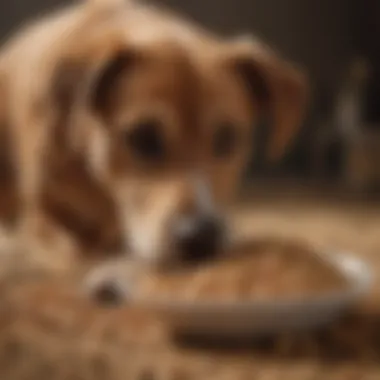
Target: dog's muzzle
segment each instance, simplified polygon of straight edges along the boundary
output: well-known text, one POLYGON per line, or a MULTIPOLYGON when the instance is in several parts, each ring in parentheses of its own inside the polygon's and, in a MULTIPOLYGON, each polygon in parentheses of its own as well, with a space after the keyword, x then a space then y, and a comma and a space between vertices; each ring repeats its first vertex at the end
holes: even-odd
POLYGON ((191 264, 206 261, 215 258, 222 250, 224 246, 225 236, 225 228, 221 219, 215 216, 202 216, 186 217, 181 218, 173 227, 174 229, 174 239, 175 249, 181 262, 191 264))

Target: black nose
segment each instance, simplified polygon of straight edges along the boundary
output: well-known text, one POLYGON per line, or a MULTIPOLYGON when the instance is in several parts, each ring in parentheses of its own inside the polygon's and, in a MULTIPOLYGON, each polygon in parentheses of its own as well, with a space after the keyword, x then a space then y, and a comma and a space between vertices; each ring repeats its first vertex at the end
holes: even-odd
POLYGON ((177 237, 176 235, 177 246, 181 261, 188 263, 196 263, 200 261, 208 260, 214 258, 222 248, 222 242, 224 231, 223 225, 218 218, 210 217, 198 217, 187 220, 188 228, 177 228, 177 237))
POLYGON ((101 306, 105 306, 110 307, 118 306, 123 303, 124 298, 121 289, 117 285, 117 284, 112 281, 108 281, 99 284, 93 289, 92 293, 92 297, 95 302, 101 306))

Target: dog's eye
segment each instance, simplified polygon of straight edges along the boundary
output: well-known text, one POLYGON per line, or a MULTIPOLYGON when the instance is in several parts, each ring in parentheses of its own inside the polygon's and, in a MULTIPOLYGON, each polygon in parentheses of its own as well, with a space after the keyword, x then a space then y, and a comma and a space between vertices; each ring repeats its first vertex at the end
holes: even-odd
POLYGON ((135 155, 142 159, 149 160, 153 160, 160 159, 164 156, 165 152, 164 142, 161 135, 161 130, 160 125, 157 121, 153 120, 147 120, 138 123, 138 125, 134 126, 132 131, 128 131, 126 135, 126 143, 132 150, 135 155))
POLYGON ((236 130, 233 124, 229 123, 222 123, 216 131, 214 136, 213 143, 213 153, 215 157, 220 158, 225 158, 233 154, 235 150, 237 143, 237 137, 236 130))

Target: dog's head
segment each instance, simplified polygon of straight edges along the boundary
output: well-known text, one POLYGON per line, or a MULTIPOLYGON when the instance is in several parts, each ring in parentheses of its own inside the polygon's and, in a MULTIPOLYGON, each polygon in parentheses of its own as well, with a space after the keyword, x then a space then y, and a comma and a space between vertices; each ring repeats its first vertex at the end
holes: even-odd
MULTIPOLYGON (((158 16, 155 10, 152 15, 131 19, 118 29, 119 34, 100 31, 88 54, 83 46, 79 55, 88 66, 80 80, 74 75, 60 75, 60 79, 72 77, 71 87, 65 82, 65 91, 60 90, 61 98, 67 102, 67 88, 75 88, 75 106, 79 122, 71 126, 75 143, 84 152, 93 173, 108 189, 114 198, 131 252, 139 257, 151 262, 160 262, 174 258, 188 260, 217 252, 226 240, 224 217, 225 211, 235 192, 250 151, 252 128, 264 112, 273 115, 273 132, 268 155, 275 159, 281 155, 300 123, 305 100, 305 82, 297 71, 259 43, 243 40, 223 41, 205 34, 180 21, 158 16)), ((72 60, 70 73, 75 72, 72 60)))

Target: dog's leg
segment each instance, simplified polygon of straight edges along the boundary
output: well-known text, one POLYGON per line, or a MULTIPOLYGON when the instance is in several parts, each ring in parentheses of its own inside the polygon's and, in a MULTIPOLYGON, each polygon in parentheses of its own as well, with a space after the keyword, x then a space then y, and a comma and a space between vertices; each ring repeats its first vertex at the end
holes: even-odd
POLYGON ((64 270, 70 267, 77 252, 77 244, 65 230, 51 220, 43 209, 42 195, 44 182, 47 174, 47 166, 50 142, 48 118, 38 117, 29 117, 25 118, 19 117, 13 129, 16 166, 18 170, 18 183, 20 195, 21 207, 20 223, 18 229, 20 248, 25 251, 27 259, 32 263, 50 270, 64 270))
POLYGON ((41 210, 35 208, 32 212, 32 207, 27 207, 26 211, 22 215, 21 223, 19 232, 20 236, 21 248, 24 252, 27 260, 33 266, 50 271, 64 272, 72 267, 77 253, 77 247, 74 241, 68 233, 59 226, 41 210))

